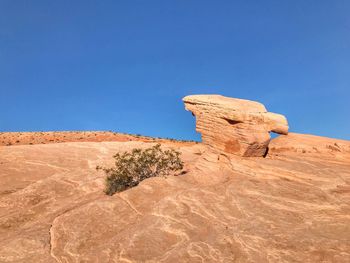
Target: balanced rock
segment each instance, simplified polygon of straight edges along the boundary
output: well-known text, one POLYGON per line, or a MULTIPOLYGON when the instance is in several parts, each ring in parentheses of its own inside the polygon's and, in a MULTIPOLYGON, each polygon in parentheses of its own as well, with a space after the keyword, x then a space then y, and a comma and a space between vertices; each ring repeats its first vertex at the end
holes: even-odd
POLYGON ((286 118, 282 115, 274 113, 268 112, 263 104, 253 101, 226 97, 219 95, 193 95, 183 98, 186 110, 191 111, 196 118, 196 130, 201 133, 203 143, 220 152, 244 156, 262 156, 267 152, 267 148, 270 141, 270 132, 274 132, 280 134, 288 134, 288 124, 286 118))

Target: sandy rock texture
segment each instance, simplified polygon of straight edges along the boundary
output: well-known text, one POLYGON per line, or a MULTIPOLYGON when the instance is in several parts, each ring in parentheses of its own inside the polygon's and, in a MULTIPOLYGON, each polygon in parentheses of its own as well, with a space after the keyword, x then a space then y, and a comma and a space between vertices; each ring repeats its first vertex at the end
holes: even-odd
POLYGON ((103 194, 104 175, 102 171, 96 171, 96 165, 113 165, 112 155, 120 151, 130 150, 136 147, 148 147, 154 144, 139 141, 121 142, 75 142, 40 145, 25 145, 0 147, 0 262, 201 262, 350 262, 350 142, 297 134, 291 134, 272 140, 267 158, 245 158, 238 156, 227 157, 213 152, 210 147, 200 144, 185 145, 163 143, 164 148, 171 146, 182 152, 186 174, 167 178, 153 178, 143 181, 139 186, 113 196, 107 196, 103 194), (328 144, 337 149, 323 150, 328 144))
POLYGON ((280 134, 288 134, 288 124, 286 118, 282 115, 274 113, 268 112, 263 104, 253 101, 239 99, 226 97, 219 95, 193 95, 184 97, 185 108, 193 113, 196 118, 196 130, 202 134, 202 139, 203 143, 222 153, 227 153, 242 156, 265 156, 270 140, 270 136, 269 132, 274 132, 280 134))
POLYGON ((276 139, 272 140, 269 146, 269 155, 282 155, 286 154, 288 155, 311 156, 319 157, 320 156, 332 157, 335 159, 344 159, 344 161, 349 160, 350 146, 349 141, 318 136, 302 134, 293 133, 289 133, 288 136, 280 136, 276 139))
MULTIPOLYGON (((118 142, 135 141, 151 142, 156 140, 159 142, 176 142, 175 140, 156 138, 146 136, 121 133, 114 132, 108 131, 54 131, 50 132, 0 132, 0 146, 24 145, 45 144, 68 142, 95 142, 116 141, 118 142)), ((189 141, 186 143, 194 143, 189 141)))

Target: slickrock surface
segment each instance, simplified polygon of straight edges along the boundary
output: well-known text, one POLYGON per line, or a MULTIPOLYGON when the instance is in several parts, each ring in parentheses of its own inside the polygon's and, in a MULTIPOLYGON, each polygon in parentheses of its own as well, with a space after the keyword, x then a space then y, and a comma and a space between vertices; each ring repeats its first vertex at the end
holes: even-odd
POLYGON ((290 155, 294 153, 296 155, 303 156, 307 155, 309 156, 320 157, 321 155, 336 159, 342 159, 350 161, 350 145, 349 141, 331 138, 309 135, 293 133, 289 133, 288 136, 280 136, 276 139, 272 140, 269 146, 269 155, 281 155, 285 154, 290 155))
POLYGON ((147 147, 154 144, 142 142, 76 142, 41 145, 25 145, 0 147, 0 262, 171 262, 350 262, 350 142, 305 135, 292 134, 272 140, 268 156, 264 158, 244 158, 237 156, 228 157, 216 154, 203 144, 186 145, 176 144, 177 149, 181 151, 187 174, 165 178, 154 178, 146 180, 136 187, 111 197, 103 194, 104 173, 95 169, 96 165, 112 165, 112 155, 119 151, 129 150, 135 147, 147 147), (324 150, 324 145, 334 146, 333 151, 324 150), (317 151, 325 153, 317 155, 317 151))
POLYGON ((288 124, 286 118, 282 115, 268 112, 263 104, 252 101, 226 97, 219 95, 192 95, 184 97, 185 108, 193 113, 196 118, 196 130, 202 134, 202 139, 203 143, 222 153, 227 153, 242 156, 265 156, 270 139, 269 131, 281 134, 288 134, 288 124))

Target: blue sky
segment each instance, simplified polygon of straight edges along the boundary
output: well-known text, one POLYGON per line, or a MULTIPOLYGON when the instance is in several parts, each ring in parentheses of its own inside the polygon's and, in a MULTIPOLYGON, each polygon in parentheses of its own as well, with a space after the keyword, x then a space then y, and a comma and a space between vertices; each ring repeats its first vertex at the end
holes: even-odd
POLYGON ((350 1, 297 0, 275 1, 270 0, 212 1, 198 0, 90 1, 34 1, 0 0, 0 131, 94 130, 109 130, 155 136, 189 139, 198 139, 193 116, 185 111, 181 99, 184 95, 212 93, 262 102, 268 110, 286 115, 292 132, 307 133, 350 140, 350 1))

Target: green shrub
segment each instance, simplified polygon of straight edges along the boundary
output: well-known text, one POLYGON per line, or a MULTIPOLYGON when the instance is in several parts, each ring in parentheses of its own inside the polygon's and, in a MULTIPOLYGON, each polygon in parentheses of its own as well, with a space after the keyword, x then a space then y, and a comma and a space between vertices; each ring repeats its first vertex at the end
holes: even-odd
POLYGON ((106 168, 97 166, 96 169, 104 171, 107 175, 105 193, 108 195, 112 195, 117 192, 120 192, 137 185, 142 181, 148 178, 153 177, 166 176, 173 172, 178 171, 183 169, 183 163, 180 157, 180 152, 173 150, 175 149, 166 150, 162 150, 160 143, 154 146, 146 149, 134 149, 130 152, 118 153, 112 157, 115 159, 115 168, 106 168))

